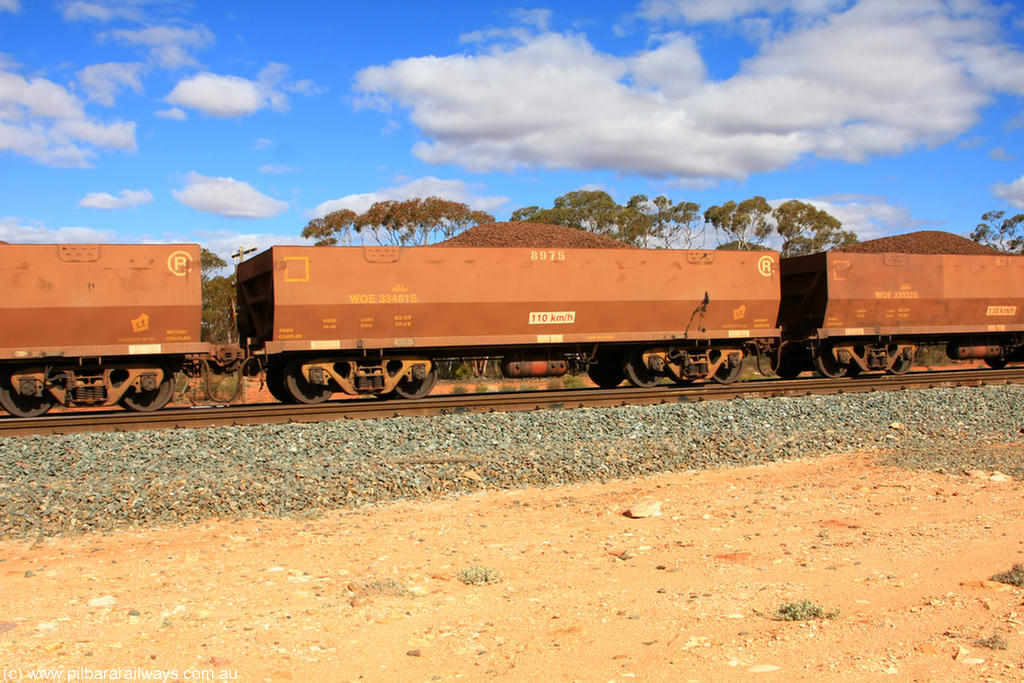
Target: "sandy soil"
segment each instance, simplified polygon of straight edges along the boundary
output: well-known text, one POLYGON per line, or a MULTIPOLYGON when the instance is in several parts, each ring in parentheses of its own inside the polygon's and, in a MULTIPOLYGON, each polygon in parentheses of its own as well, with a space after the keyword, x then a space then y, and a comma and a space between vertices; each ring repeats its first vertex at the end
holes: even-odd
POLYGON ((1024 678, 1024 591, 986 580, 1024 560, 1024 487, 1017 481, 961 473, 941 474, 883 468, 865 453, 737 470, 669 474, 627 481, 548 489, 488 492, 431 502, 406 502, 300 520, 213 521, 194 526, 0 544, 0 657, 6 681, 26 680, 46 668, 78 680, 136 680, 343 681, 1015 681, 1024 678), (779 604, 803 599, 840 613, 833 617, 793 623, 770 618, 779 604), (458 575, 474 565, 501 573, 497 583, 468 586, 458 575), (645 498, 658 502, 662 515, 635 519, 623 514, 645 498), (990 649, 977 641, 999 635, 1009 649, 990 649))

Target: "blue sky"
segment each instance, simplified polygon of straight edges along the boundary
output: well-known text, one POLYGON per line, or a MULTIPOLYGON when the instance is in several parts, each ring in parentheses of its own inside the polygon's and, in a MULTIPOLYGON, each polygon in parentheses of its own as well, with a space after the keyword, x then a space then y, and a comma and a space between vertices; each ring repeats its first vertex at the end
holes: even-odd
POLYGON ((966 0, 673 0, 558 2, 533 5, 497 2, 163 2, 159 0, 0 0, 0 240, 15 242, 90 241, 196 241, 226 256, 239 246, 297 243, 307 221, 336 208, 364 209, 375 200, 440 195, 488 211, 502 221, 519 206, 550 206, 556 197, 579 188, 606 190, 621 204, 640 192, 710 205, 762 195, 772 203, 796 197, 827 209, 863 238, 934 228, 967 235, 987 210, 1024 211, 1024 11, 1021 3, 966 0))

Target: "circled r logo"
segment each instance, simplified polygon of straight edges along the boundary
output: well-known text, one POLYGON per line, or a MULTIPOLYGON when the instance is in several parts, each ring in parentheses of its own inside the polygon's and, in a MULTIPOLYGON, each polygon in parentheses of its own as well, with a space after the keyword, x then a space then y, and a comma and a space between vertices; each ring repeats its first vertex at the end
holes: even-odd
POLYGON ((179 277, 183 277, 187 275, 192 259, 191 255, 185 251, 178 250, 170 254, 167 261, 167 265, 170 272, 174 275, 179 277))
POLYGON ((772 274, 775 262, 772 256, 761 256, 757 265, 759 273, 763 276, 770 277, 772 274))

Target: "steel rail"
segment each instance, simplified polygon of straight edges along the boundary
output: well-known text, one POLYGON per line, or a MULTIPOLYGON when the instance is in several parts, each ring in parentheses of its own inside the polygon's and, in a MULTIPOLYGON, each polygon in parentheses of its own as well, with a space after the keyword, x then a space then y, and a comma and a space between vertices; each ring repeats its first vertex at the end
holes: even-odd
POLYGON ((907 373, 903 375, 863 375, 852 378, 811 378, 791 380, 768 379, 739 382, 730 385, 704 384, 687 386, 661 385, 651 388, 582 389, 428 396, 417 400, 343 399, 317 405, 265 404, 245 404, 168 408, 151 413, 135 413, 122 410, 100 411, 71 411, 30 418, 0 417, 0 437, 38 435, 267 424, 301 423, 343 419, 369 419, 402 416, 415 416, 617 406, 802 395, 856 393, 942 387, 1024 384, 1024 368, 907 373))

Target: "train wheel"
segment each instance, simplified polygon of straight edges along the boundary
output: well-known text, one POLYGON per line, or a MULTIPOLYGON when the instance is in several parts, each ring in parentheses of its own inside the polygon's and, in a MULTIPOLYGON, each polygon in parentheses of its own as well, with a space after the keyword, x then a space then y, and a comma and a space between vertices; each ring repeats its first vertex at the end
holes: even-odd
POLYGON ((851 362, 846 369, 846 376, 851 377, 855 377, 860 375, 862 371, 860 365, 855 362, 851 362))
POLYGON ((721 384, 729 384, 735 381, 740 375, 742 368, 741 362, 732 367, 727 363, 723 363, 711 377, 714 382, 721 384))
POLYGON ((46 413, 53 405, 53 401, 46 398, 19 395, 11 386, 9 376, 2 376, 0 380, 0 406, 14 417, 35 417, 46 413))
POLYGON ((1008 362, 1006 358, 987 358, 983 360, 990 368, 999 370, 1005 368, 1008 362))
POLYGON ((832 354, 831 348, 821 348, 815 355, 813 359, 813 365, 815 370, 820 374, 826 377, 833 378, 843 377, 847 371, 847 367, 839 364, 832 354))
POLYGON ((652 387, 658 384, 661 379, 644 362, 642 350, 634 350, 628 354, 627 358, 623 366, 623 372, 631 384, 638 387, 652 387))
POLYGON ((284 368, 282 364, 272 364, 267 367, 265 378, 265 383, 268 390, 272 397, 278 401, 284 403, 294 403, 294 401, 286 389, 284 381, 284 368))
POLYGON ((394 388, 394 393, 403 398, 410 399, 416 399, 421 398, 429 394, 436 384, 438 376, 438 372, 435 365, 422 379, 415 379, 407 377, 400 381, 394 388))
POLYGON ((901 375, 909 371, 913 364, 913 356, 909 357, 901 357, 897 359, 893 366, 886 371, 888 374, 901 375))
POLYGON ((129 390, 118 402, 125 408, 137 412, 151 412, 161 409, 167 405, 173 396, 175 385, 174 374, 164 369, 164 380, 154 390, 144 391, 129 390))
POLYGON ((622 362, 618 357, 612 356, 605 356, 598 359, 596 363, 588 366, 587 373, 590 379, 599 387, 603 389, 609 389, 617 387, 625 378, 622 362))
POLYGON ((784 354, 781 358, 778 367, 774 369, 774 373, 780 378, 784 380, 791 380, 795 379, 803 372, 804 368, 795 355, 791 354, 784 354))
POLYGON ((318 404, 327 400, 333 394, 327 387, 317 384, 313 384, 306 380, 301 371, 302 360, 296 359, 288 363, 283 375, 283 383, 285 391, 291 398, 293 402, 304 404, 318 404))

